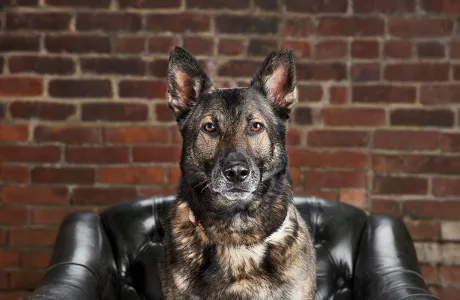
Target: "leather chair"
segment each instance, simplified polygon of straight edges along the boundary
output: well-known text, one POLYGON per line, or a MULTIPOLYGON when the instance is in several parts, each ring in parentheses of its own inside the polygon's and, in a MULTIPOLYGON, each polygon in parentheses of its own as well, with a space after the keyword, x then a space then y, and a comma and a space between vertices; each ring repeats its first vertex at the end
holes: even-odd
MULTIPOLYGON (((163 225, 168 207, 173 200, 173 196, 149 198, 126 203, 110 208, 99 215, 94 213, 77 213, 69 215, 62 223, 50 264, 39 286, 26 300, 145 300, 162 299, 157 262, 162 249, 163 225)), ((412 239, 403 223, 397 218, 386 215, 367 215, 361 210, 339 202, 312 197, 295 197, 295 203, 310 228, 317 254, 317 290, 316 299, 403 300, 432 300, 438 298, 430 294, 421 275, 412 239)))

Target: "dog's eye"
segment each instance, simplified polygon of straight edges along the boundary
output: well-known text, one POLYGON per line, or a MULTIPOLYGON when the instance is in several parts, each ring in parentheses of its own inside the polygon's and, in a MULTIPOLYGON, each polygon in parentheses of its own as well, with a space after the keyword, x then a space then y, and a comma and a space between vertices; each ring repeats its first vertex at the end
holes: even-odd
POLYGON ((264 128, 263 124, 262 124, 258 122, 255 122, 251 124, 250 128, 250 132, 253 133, 258 133, 262 132, 264 128))
POLYGON ((213 123, 207 122, 209 123, 205 123, 202 127, 202 130, 206 133, 212 133, 216 132, 217 128, 216 127, 213 123))

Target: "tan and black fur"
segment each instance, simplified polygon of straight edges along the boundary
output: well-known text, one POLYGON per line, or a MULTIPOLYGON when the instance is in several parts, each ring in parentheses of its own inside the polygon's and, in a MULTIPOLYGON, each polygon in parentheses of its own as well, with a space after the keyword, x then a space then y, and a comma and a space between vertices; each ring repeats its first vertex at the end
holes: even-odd
POLYGON ((214 89, 212 82, 193 57, 182 48, 176 47, 170 57, 168 80, 168 101, 175 114, 183 139, 181 166, 182 175, 178 190, 178 195, 169 216, 165 244, 165 257, 162 263, 162 282, 164 298, 173 300, 193 299, 260 299, 313 300, 315 296, 316 280, 316 263, 315 254, 307 226, 293 204, 290 179, 287 167, 286 134, 286 124, 291 110, 297 101, 293 52, 289 49, 270 54, 256 74, 249 88, 214 89))

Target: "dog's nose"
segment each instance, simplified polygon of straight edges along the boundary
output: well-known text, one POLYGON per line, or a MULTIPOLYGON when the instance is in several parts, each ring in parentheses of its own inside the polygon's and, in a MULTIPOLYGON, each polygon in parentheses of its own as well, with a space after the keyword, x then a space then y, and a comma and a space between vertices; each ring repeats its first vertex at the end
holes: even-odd
POLYGON ((247 178, 250 173, 249 167, 247 163, 241 162, 237 163, 224 169, 224 174, 227 179, 228 180, 233 183, 239 183, 243 181, 247 178))

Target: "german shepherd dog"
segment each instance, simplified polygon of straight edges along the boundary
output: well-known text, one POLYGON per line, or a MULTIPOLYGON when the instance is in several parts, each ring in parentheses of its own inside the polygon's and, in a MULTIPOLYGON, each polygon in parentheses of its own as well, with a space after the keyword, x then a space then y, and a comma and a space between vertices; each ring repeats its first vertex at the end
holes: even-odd
POLYGON ((316 262, 315 253, 307 227, 293 203, 286 147, 286 125, 291 110, 297 100, 294 58, 292 49, 271 53, 262 64, 248 88, 215 89, 211 80, 195 59, 184 48, 177 47, 170 53, 168 81, 168 99, 170 108, 174 111, 183 139, 182 155, 180 164, 182 175, 175 202, 170 212, 165 240, 165 256, 161 267, 162 271, 161 278, 164 298, 172 300, 191 299, 230 300, 261 299, 311 300, 315 298, 316 282, 316 262))

